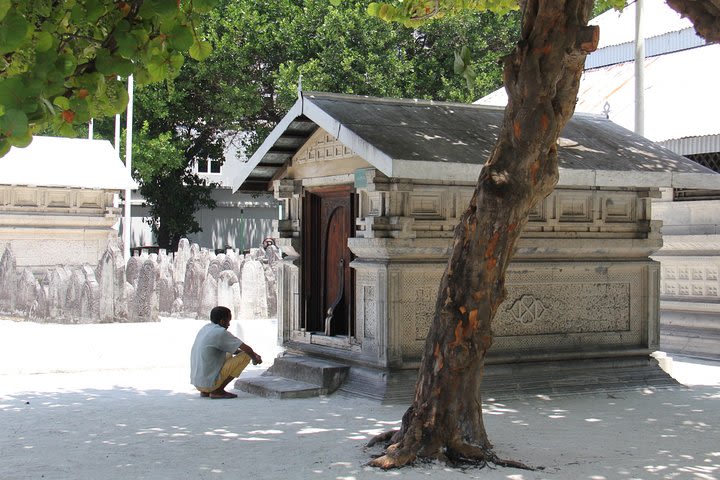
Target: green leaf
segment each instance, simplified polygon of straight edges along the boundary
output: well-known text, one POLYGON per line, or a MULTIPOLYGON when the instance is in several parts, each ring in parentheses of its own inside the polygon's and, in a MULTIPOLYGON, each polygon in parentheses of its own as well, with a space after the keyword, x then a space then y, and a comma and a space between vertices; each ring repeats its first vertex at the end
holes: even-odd
POLYGON ((53 36, 49 32, 43 31, 38 31, 35 35, 35 47, 38 52, 44 52, 52 48, 53 44, 53 36))
MULTIPOLYGON (((15 147, 20 148, 24 148, 30 145, 32 141, 33 137, 31 131, 27 130, 23 135, 14 136, 10 138, 10 143, 15 147)), ((0 156, 2 156, 1 152, 0 156)))
POLYGON ((24 97, 22 94, 24 91, 24 85, 19 77, 11 77, 9 78, 0 78, 0 105, 4 105, 7 111, 8 110, 13 107, 20 107, 23 101, 24 97))
POLYGON ((147 70, 150 76, 150 81, 154 82, 162 80, 167 77, 167 66, 164 62, 160 61, 157 61, 146 64, 147 70))
POLYGON ((58 56, 55 64, 59 71, 61 75, 66 77, 72 74, 77 66, 77 62, 74 56, 70 54, 65 54, 58 56))
POLYGON ((172 55, 171 55, 169 60, 171 69, 172 69, 175 74, 177 74, 184 63, 184 57, 182 54, 176 53, 172 55))
POLYGON ((134 72, 134 66, 132 61, 118 56, 109 54, 107 51, 100 51, 97 55, 95 64, 97 71, 108 76, 117 75, 125 77, 134 72))
POLYGON ((115 37, 117 48, 116 53, 120 56, 126 58, 132 58, 137 53, 139 45, 137 37, 132 32, 117 31, 115 37))
POLYGON ((11 7, 11 0, 0 0, 0 21, 4 18, 11 7))
POLYGON ((4 54, 12 52, 18 49, 25 41, 32 30, 32 26, 25 18, 11 10, 0 23, 0 54, 4 54))
POLYGON ((27 116, 23 111, 15 109, 8 109, 2 117, 0 117, 0 133, 5 136, 10 137, 17 137, 25 135, 29 129, 27 116))
POLYGON ((200 13, 206 13, 210 11, 214 8, 218 0, 192 0, 192 6, 194 11, 200 13))
POLYGON ((341 2, 341 0, 329 0, 331 5, 335 6, 336 7, 340 6, 341 2))
POLYGON ((379 17, 380 4, 376 2, 371 2, 367 7, 367 12, 369 16, 375 17, 379 17))
POLYGON ((193 33, 191 28, 185 25, 180 24, 173 28, 169 35, 169 42, 173 48, 183 51, 188 50, 192 45, 194 41, 193 33))
POLYGON ((12 146, 8 138, 0 138, 0 157, 2 157, 7 154, 10 149, 12 146))
POLYGON ((454 62, 453 69, 455 74, 462 74, 465 70, 466 66, 461 54, 455 50, 454 55, 454 62))
POLYGON ((175 15, 179 12, 178 3, 174 0, 144 0, 140 9, 140 15, 143 17, 150 17, 154 15, 157 15, 161 17, 166 17, 175 15))
POLYGON ((467 46, 463 46, 461 50, 461 55, 463 62, 467 65, 469 65, 472 61, 471 54, 469 49, 467 46))
POLYGON ((70 108, 70 101, 67 97, 61 96, 59 96, 54 98, 52 103, 56 106, 63 110, 66 110, 70 108))
POLYGON ((85 4, 87 19, 88 23, 94 23, 98 21, 105 13, 107 7, 101 2, 97 0, 86 0, 85 4))
POLYGON ((212 47, 210 43, 206 41, 197 41, 189 48, 189 53, 192 58, 196 60, 201 61, 208 57, 212 52, 212 47))

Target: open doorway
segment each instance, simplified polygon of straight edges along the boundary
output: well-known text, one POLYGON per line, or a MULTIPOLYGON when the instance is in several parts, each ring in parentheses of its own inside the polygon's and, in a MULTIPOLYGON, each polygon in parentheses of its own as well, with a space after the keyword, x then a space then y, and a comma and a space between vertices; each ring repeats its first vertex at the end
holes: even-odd
POLYGON ((348 239, 354 235, 354 194, 352 186, 339 186, 314 189, 306 192, 303 204, 303 276, 304 324, 307 331, 332 336, 354 336, 354 315, 353 300, 354 286, 353 271, 350 267, 351 253, 348 247, 348 239))

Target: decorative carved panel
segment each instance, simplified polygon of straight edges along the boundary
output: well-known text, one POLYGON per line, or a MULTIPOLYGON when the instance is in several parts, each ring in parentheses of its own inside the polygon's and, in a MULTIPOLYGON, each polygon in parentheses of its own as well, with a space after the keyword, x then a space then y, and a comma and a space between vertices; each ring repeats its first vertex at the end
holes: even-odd
POLYGON ((363 334, 364 338, 371 339, 377 338, 379 326, 378 311, 377 274, 374 270, 362 270, 356 270, 356 291, 359 297, 357 300, 358 316, 357 320, 364 330, 363 334))
POLYGON ((72 197, 70 191, 58 191, 48 190, 46 197, 46 202, 48 207, 53 207, 68 208, 72 206, 72 197))
POLYGON ((434 267, 404 269, 400 272, 399 291, 397 297, 399 308, 402 336, 402 350, 404 356, 421 356, 423 346, 433 318, 438 289, 445 265, 434 267))
POLYGON ((366 338, 373 339, 376 337, 377 325, 377 307, 376 290, 374 286, 364 285, 363 288, 363 316, 365 321, 364 324, 364 335, 366 338))
POLYGON ((311 138, 296 154, 293 158, 293 162, 299 165, 328 160, 340 159, 354 156, 353 152, 346 146, 340 142, 324 130, 320 129, 311 138))
POLYGON ((644 299, 648 296, 647 267, 642 264, 613 264, 602 270, 586 266, 557 264, 545 267, 516 264, 508 270, 506 287, 508 293, 493 322, 493 329, 495 338, 491 353, 526 351, 530 353, 537 349, 600 348, 604 346, 640 346, 644 340, 648 313, 644 299))
POLYGON ((610 223, 615 222, 631 222, 635 220, 635 197, 626 195, 625 196, 617 195, 615 195, 603 198, 604 216, 605 221, 610 223))
POLYGON ((42 190, 37 189, 23 188, 17 188, 14 193, 14 202, 15 206, 28 207, 39 207, 42 190))
POLYGON ((630 330, 630 285, 626 283, 564 283, 520 284, 508 285, 508 297, 501 307, 494 322, 493 330, 497 336, 541 335, 550 334, 625 331, 630 330))
POLYGON ((534 206, 532 208, 529 213, 529 222, 543 222, 547 220, 547 198, 539 202, 534 206))
POLYGON ((662 264, 661 293, 666 296, 677 296, 700 297, 712 299, 717 299, 720 288, 720 282, 718 282, 720 267, 720 260, 699 261, 696 256, 694 263, 687 257, 663 257, 662 264))
POLYGON ((445 202, 444 195, 440 192, 429 192, 424 194, 410 193, 408 201, 408 216, 412 216, 418 218, 443 218, 443 206, 445 202))
POLYGON ((77 193, 77 203, 78 207, 83 208, 103 208, 103 196, 102 192, 82 191, 77 193))
POLYGON ((373 192, 368 194, 367 198, 368 200, 368 216, 379 216, 383 215, 385 211, 384 204, 384 197, 383 193, 379 192, 373 192))
POLYGON ((562 222, 590 222, 593 220, 592 215, 592 197, 583 192, 576 193, 570 192, 563 192, 556 195, 556 205, 557 219, 562 222))

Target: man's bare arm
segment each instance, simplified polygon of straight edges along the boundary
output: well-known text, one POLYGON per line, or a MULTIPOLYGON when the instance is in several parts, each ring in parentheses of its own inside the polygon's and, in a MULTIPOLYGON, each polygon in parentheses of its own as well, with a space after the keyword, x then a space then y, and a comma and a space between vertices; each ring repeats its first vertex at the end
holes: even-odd
POLYGON ((261 356, 256 353, 248 344, 242 343, 238 349, 236 350, 235 355, 239 354, 241 351, 247 354, 251 358, 254 365, 261 364, 262 360, 261 356))

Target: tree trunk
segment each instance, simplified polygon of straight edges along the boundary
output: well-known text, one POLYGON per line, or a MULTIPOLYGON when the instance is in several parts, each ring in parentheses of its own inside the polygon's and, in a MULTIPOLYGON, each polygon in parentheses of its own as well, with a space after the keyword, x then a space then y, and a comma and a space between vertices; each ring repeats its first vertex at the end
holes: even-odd
POLYGON ((525 2, 521 38, 513 53, 505 59, 504 78, 509 99, 498 141, 480 176, 472 199, 455 230, 453 250, 440 285, 434 319, 427 337, 413 404, 404 415, 401 429, 394 435, 384 455, 373 460, 370 464, 384 468, 399 467, 420 458, 454 461, 508 463, 498 459, 493 452, 483 424, 481 401, 481 385, 485 356, 492 343, 491 321, 505 296, 505 273, 531 208, 553 190, 558 178, 556 143, 559 134, 574 112, 576 97, 586 54, 597 47, 598 27, 587 27, 587 21, 593 4, 593 0, 530 0, 525 2))
POLYGON ((695 29, 698 34, 709 42, 720 42, 720 0, 667 0, 667 4, 683 16, 689 18, 694 25, 695 29))

